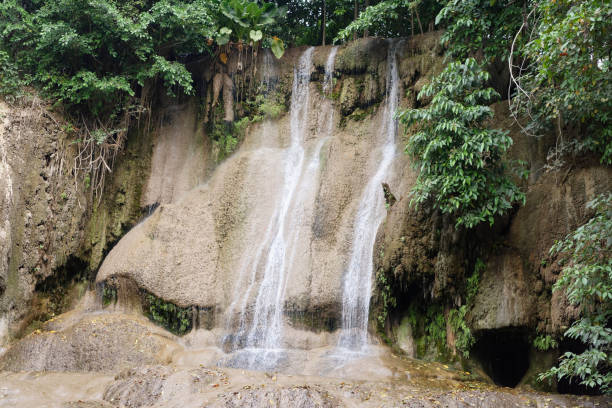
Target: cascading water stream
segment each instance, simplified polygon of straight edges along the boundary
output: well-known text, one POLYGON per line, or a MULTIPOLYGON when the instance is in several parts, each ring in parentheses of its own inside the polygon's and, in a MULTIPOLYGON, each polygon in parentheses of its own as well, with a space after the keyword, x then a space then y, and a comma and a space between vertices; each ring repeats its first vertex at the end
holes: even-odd
MULTIPOLYGON (((333 75, 336 55, 339 47, 335 45, 330 51, 326 62, 324 75, 323 90, 323 98, 321 98, 320 104, 318 125, 316 129, 317 135, 324 135, 318 141, 310 153, 299 186, 299 190, 297 200, 297 204, 294 209, 294 217, 298 220, 307 220, 314 214, 307 214, 308 209, 308 204, 314 204, 316 197, 316 184, 321 164, 321 152, 324 145, 330 138, 332 134, 334 122, 334 105, 332 99, 328 97, 331 92, 333 85, 333 75)), ((311 230, 311 225, 307 223, 302 223, 302 225, 296 225, 292 230, 290 241, 289 265, 293 265, 295 254, 295 250, 301 239, 306 239, 307 232, 303 230, 311 230)))
MULTIPOLYGON (((253 320, 247 339, 247 345, 273 350, 279 348, 282 328, 282 298, 286 275, 286 253, 288 248, 286 237, 286 228, 289 222, 289 212, 303 168, 305 155, 303 143, 308 111, 310 72, 313 48, 311 47, 304 52, 295 71, 292 93, 290 124, 291 138, 284 165, 284 184, 282 190, 281 203, 277 217, 278 223, 275 234, 269 249, 264 269, 263 279, 260 286, 256 301, 253 320)), ((291 221, 300 223, 292 217, 291 221)), ((268 363, 266 356, 263 364, 268 363)))
MULTIPOLYGON (((233 323, 236 310, 239 306, 238 329, 235 334, 227 336, 223 341, 224 344, 229 342, 232 350, 234 350, 245 346, 244 342, 248 331, 247 312, 248 302, 256 283, 257 270, 265 251, 269 244, 275 225, 274 221, 277 215, 276 210, 267 227, 265 234, 254 256, 250 257, 245 257, 243 265, 240 269, 242 272, 236 286, 237 291, 234 295, 234 299, 227 309, 227 317, 226 331, 229 332, 233 331, 233 323), (239 293, 246 282, 247 288, 244 293, 239 293), (248 268, 249 272, 245 273, 248 268), (248 282, 244 281, 248 278, 248 282)), ((275 60, 270 51, 266 52, 264 49, 263 62, 262 80, 265 87, 265 95, 271 92, 274 88, 272 79, 273 73, 276 69, 275 60)), ((263 134, 273 134, 276 126, 269 120, 264 120, 263 127, 263 134)))
POLYGON ((290 117, 290 142, 285 154, 283 170, 283 182, 279 200, 267 229, 265 237, 252 262, 249 282, 240 316, 240 325, 233 347, 244 345, 246 351, 228 364, 250 368, 271 368, 275 366, 283 354, 281 347, 283 314, 283 299, 287 270, 287 254, 290 246, 287 237, 302 220, 291 210, 299 207, 299 203, 293 203, 305 165, 304 132, 308 118, 309 92, 310 73, 314 48, 310 47, 302 55, 294 72, 290 117), (254 305, 251 324, 247 326, 246 322, 248 298, 256 283, 257 271, 261 264, 263 268, 263 274, 254 305))
POLYGON ((348 266, 344 279, 342 303, 342 327, 338 347, 354 351, 361 351, 368 345, 367 335, 369 306, 372 288, 373 251, 377 231, 385 215, 384 196, 381 185, 388 172, 396 152, 396 143, 397 121, 393 118, 398 106, 399 96, 399 80, 396 55, 400 42, 390 42, 387 59, 386 105, 384 116, 384 122, 385 126, 383 144, 380 149, 379 164, 375 173, 369 181, 362 194, 355 219, 351 252, 348 266))

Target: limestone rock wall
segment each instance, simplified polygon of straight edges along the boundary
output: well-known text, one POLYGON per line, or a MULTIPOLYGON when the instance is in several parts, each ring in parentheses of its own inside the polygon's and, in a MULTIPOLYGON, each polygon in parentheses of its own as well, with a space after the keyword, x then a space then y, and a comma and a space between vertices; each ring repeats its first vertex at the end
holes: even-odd
MULTIPOLYGON (((465 300, 466 279, 472 274, 477 258, 482 264, 478 280, 478 291, 464 318, 476 340, 476 351, 483 346, 478 340, 503 336, 516 336, 533 355, 532 361, 548 361, 549 366, 556 359, 537 352, 530 343, 537 334, 561 335, 577 314, 575 308, 570 306, 562 292, 551 292, 562 268, 549 255, 550 247, 588 219, 585 204, 597 195, 612 190, 612 170, 591 157, 578 158, 561 169, 547 170, 545 166, 548 151, 555 143, 553 135, 537 139, 525 136, 509 116, 507 100, 494 105, 495 118, 491 126, 510 130, 514 143, 508 157, 525 161, 530 172, 528 179, 522 186, 526 194, 526 203, 506 216, 498 218, 493 228, 482 226, 471 231, 460 233, 454 230, 446 218, 426 205, 416 209, 410 205, 410 197, 400 195, 396 204, 390 208, 386 221, 379 231, 376 264, 377 273, 386 275, 390 280, 391 295, 396 298, 399 307, 391 309, 382 330, 392 342, 412 355, 418 355, 413 342, 406 339, 406 327, 414 316, 415 304, 439 305, 435 312, 443 314, 448 321, 449 310, 460 307, 465 300)), ((455 335, 448 324, 442 340, 453 352, 455 335)), ((384 309, 379 285, 379 294, 374 300, 376 314, 384 309)), ((431 317, 422 312, 427 324, 431 324, 431 317)), ((546 367, 532 368, 529 372, 543 371, 546 367)), ((421 353, 427 348, 424 344, 421 353)))
POLYGON ((64 123, 59 115, 54 114, 39 98, 34 96, 14 106, 0 101, 0 348, 9 335, 20 330, 19 324, 26 315, 37 283, 52 275, 66 262, 70 255, 77 252, 82 241, 86 215, 87 199, 83 190, 76 187, 72 173, 74 150, 62 128, 64 123))

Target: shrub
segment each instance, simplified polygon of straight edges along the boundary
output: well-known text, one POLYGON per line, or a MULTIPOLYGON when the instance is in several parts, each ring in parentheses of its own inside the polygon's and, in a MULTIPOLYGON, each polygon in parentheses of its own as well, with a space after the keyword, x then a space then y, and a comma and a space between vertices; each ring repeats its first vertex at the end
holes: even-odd
POLYGON ((568 338, 578 340, 586 346, 586 350, 579 354, 567 352, 560 358, 559 365, 540 375, 540 379, 551 378, 577 380, 583 385, 592 388, 596 387, 607 393, 612 392, 612 329, 609 324, 612 313, 612 192, 598 196, 587 204, 587 208, 595 210, 595 216, 568 236, 562 241, 555 243, 551 249, 551 254, 559 254, 561 263, 565 266, 559 279, 554 285, 553 290, 564 290, 570 303, 580 308, 581 315, 564 334, 568 338))
MULTIPOLYGON (((507 131, 486 128, 484 122, 493 116, 492 109, 482 104, 500 96, 491 88, 483 88, 490 75, 481 69, 473 58, 469 58, 462 62, 452 62, 417 94, 419 99, 434 97, 427 107, 420 109, 409 109, 399 114, 400 119, 408 125, 415 125, 419 131, 410 137, 406 150, 420 172, 414 190, 414 202, 421 203, 431 198, 435 207, 456 217, 457 226, 473 227, 485 220, 492 224, 495 216, 504 214, 515 203, 524 202, 525 196, 506 173, 506 164, 502 157, 513 143, 507 131)), ((520 176, 527 176, 524 171, 520 176)))

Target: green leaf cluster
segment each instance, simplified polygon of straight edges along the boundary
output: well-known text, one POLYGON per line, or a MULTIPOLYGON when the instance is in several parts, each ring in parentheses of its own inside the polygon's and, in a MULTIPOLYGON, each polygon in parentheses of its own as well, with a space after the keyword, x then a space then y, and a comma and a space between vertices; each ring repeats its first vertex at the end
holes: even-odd
POLYGON ((183 335, 190 331, 192 327, 192 321, 193 314, 192 307, 182 308, 170 302, 168 302, 149 293, 144 295, 144 304, 145 314, 153 321, 159 324, 173 333, 179 335, 183 335))
POLYGON ((518 30, 523 20, 522 15, 524 8, 528 1, 524 0, 448 0, 435 18, 435 24, 445 27, 445 31, 441 39, 446 44, 448 55, 453 58, 462 59, 479 54, 488 62, 498 59, 505 59, 510 51, 510 40, 518 30))
POLYGON ((554 128, 560 133, 568 126, 577 127, 578 138, 560 138, 559 142, 578 152, 592 151, 600 154, 602 163, 612 164, 612 74, 611 70, 612 28, 612 3, 608 1, 594 0, 581 1, 569 0, 536 2, 533 11, 538 23, 537 32, 519 53, 530 63, 529 68, 519 79, 520 88, 516 93, 514 107, 517 111, 530 117, 526 130, 529 134, 539 135, 554 128))
POLYGON ((145 1, 85 0, 60 0, 31 2, 8 0, 0 4, 0 50, 9 55, 20 68, 21 76, 40 86, 48 96, 61 102, 70 109, 74 108, 85 114, 107 116, 116 114, 126 106, 129 99, 136 96, 148 79, 160 78, 169 92, 179 89, 188 94, 193 92, 191 76, 180 59, 185 55, 203 52, 215 26, 212 17, 214 4, 209 0, 178 1, 172 0, 145 1))
POLYGON ((465 303, 458 308, 454 308, 449 311, 448 319, 455 336, 455 347, 465 358, 469 358, 470 351, 475 342, 475 339, 466 321, 466 315, 474 303, 475 297, 479 289, 480 274, 484 271, 485 265, 480 258, 477 258, 473 273, 465 282, 465 303))
POLYGON ((558 342, 549 334, 544 335, 537 335, 533 341, 533 344, 536 349, 540 351, 546 351, 552 349, 556 349, 558 346, 558 342))
POLYGON ((612 392, 612 329, 610 325, 612 314, 612 194, 608 193, 598 196, 587 204, 587 208, 592 210, 596 213, 590 220, 551 248, 551 254, 559 255, 561 263, 565 265, 560 277, 552 290, 564 290, 570 303, 580 308, 581 315, 564 334, 568 338, 578 340, 587 347, 583 353, 566 352, 560 359, 559 365, 542 374, 539 378, 575 379, 585 386, 599 389, 607 393, 612 392))
POLYGON ((397 299, 393 295, 390 279, 384 271, 379 270, 376 277, 377 279, 377 285, 381 299, 381 308, 377 317, 377 325, 379 333, 384 333, 384 326, 390 311, 397 306, 397 299))
POLYGON ((444 213, 455 215, 457 226, 473 227, 484 221, 493 224, 494 217, 508 211, 514 203, 524 202, 525 196, 507 174, 503 155, 513 143, 507 131, 486 128, 485 121, 493 116, 491 109, 484 104, 499 96, 493 89, 483 87, 490 75, 482 69, 472 57, 462 62, 452 62, 437 76, 419 92, 418 99, 433 98, 425 108, 407 110, 399 114, 399 118, 408 126, 415 125, 418 131, 410 137, 406 151, 412 158, 419 171, 417 182, 413 190, 414 196, 413 201, 419 204, 429 200, 444 213))
POLYGON ((370 5, 361 11, 358 17, 345 27, 338 31, 334 41, 346 41, 353 35, 357 36, 367 31, 371 35, 390 37, 406 36, 423 32, 433 25, 434 19, 441 9, 441 5, 439 1, 426 0, 383 0, 379 2, 370 2, 370 5), (412 16, 408 22, 407 16, 412 16))
MULTIPOLYGON (((216 42, 220 45, 226 45, 231 39, 239 44, 246 43, 256 44, 264 38, 264 33, 280 22, 287 12, 287 8, 283 6, 279 7, 272 3, 244 0, 222 0, 219 5, 218 22, 222 26, 216 36, 216 42)), ((266 39, 266 43, 271 49, 273 53, 277 58, 281 58, 284 52, 284 42, 279 38, 274 36, 266 39)))

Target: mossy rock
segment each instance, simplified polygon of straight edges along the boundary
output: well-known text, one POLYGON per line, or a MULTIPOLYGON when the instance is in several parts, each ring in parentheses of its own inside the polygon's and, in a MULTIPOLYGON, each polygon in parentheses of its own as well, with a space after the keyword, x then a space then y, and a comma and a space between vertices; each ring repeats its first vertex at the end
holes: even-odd
POLYGON ((347 77, 342 82, 342 86, 340 94, 340 106, 342 115, 346 116, 352 113, 356 107, 358 102, 359 94, 357 90, 357 85, 355 79, 352 77, 347 77))
POLYGON ((385 39, 368 37, 349 43, 346 48, 341 49, 338 53, 335 64, 335 70, 347 74, 362 74, 368 72, 377 73, 379 61, 386 59, 388 43, 385 39))

